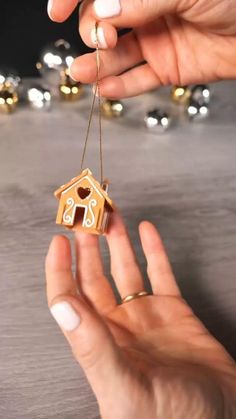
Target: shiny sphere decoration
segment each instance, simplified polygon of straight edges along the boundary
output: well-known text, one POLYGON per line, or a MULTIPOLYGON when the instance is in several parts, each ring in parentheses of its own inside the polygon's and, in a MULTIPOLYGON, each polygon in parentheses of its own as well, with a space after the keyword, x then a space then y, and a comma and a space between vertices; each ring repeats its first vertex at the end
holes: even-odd
POLYGON ((202 105, 209 105, 211 98, 211 94, 209 86, 205 85, 196 85, 192 87, 191 92, 191 99, 196 102, 202 105))
POLYGON ((71 102, 76 101, 81 97, 83 90, 82 84, 78 81, 74 81, 69 75, 69 73, 68 69, 64 72, 62 72, 59 87, 59 91, 60 97, 63 101, 67 101, 71 102))
POLYGON ((209 106, 208 108, 207 104, 202 104, 196 101, 192 100, 191 100, 186 108, 187 116, 188 114, 189 119, 194 120, 205 119, 209 114, 209 106))
POLYGON ((50 90, 39 85, 35 84, 35 85, 30 86, 27 91, 27 99, 30 105, 33 109, 40 110, 49 110, 51 107, 51 94, 50 90))
POLYGON ((0 110, 1 112, 9 114, 14 112, 16 108, 17 104, 19 100, 18 94, 14 88, 10 85, 4 84, 0 89, 0 110))
POLYGON ((17 90, 21 82, 21 79, 18 74, 16 70, 9 68, 5 67, 1 67, 3 68, 0 68, 0 89, 4 87, 5 86, 10 87, 16 90, 17 90))
POLYGON ((187 104, 192 94, 190 88, 187 86, 173 86, 172 90, 171 91, 171 95, 172 101, 173 101, 178 104, 185 105, 187 104))
POLYGON ((77 54, 68 42, 63 39, 59 39, 54 43, 47 46, 43 49, 40 55, 39 61, 36 65, 37 68, 42 77, 47 80, 47 82, 55 86, 59 85, 62 72, 64 72, 69 69, 77 54))
POLYGON ((103 101, 101 105, 101 114, 107 118, 116 118, 122 116, 122 115, 124 111, 124 106, 122 102, 118 100, 111 100, 107 99, 103 101))
POLYGON ((148 112, 144 120, 146 125, 148 129, 156 129, 158 133, 159 132, 165 132, 168 128, 170 124, 170 118, 168 114, 159 109, 155 109, 153 110, 148 112))

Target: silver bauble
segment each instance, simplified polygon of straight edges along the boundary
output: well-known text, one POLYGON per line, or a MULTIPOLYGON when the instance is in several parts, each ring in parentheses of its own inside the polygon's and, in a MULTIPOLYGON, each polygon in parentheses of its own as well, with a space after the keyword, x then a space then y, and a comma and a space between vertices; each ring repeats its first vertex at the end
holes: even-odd
POLYGON ((186 109, 187 114, 190 119, 198 120, 199 119, 203 119, 209 116, 209 108, 207 104, 202 104, 196 101, 192 100, 191 99, 186 109))
POLYGON ((192 87, 191 92, 191 100, 192 100, 200 104, 201 105, 207 105, 210 103, 211 95, 210 89, 209 86, 205 85, 196 85, 192 87))
POLYGON ((4 85, 11 87, 16 90, 17 90, 21 82, 21 77, 20 79, 19 75, 15 69, 12 69, 5 66, 4 66, 0 68, 0 89, 4 85))
POLYGON ((40 110, 49 110, 51 107, 51 94, 50 90, 41 86, 37 84, 33 85, 31 85, 27 90, 27 98, 30 105, 33 109, 40 110))
POLYGON ((144 120, 147 127, 148 128, 157 130, 157 132, 163 132, 167 130, 170 124, 170 118, 168 114, 159 109, 152 109, 154 110, 148 112, 144 120))
POLYGON ((74 51, 69 42, 65 41, 64 39, 60 39, 54 43, 49 45, 44 48, 40 54, 39 62, 36 65, 42 77, 49 83, 54 86, 58 86, 60 82, 61 76, 70 66, 74 60, 77 55, 78 54, 74 51))

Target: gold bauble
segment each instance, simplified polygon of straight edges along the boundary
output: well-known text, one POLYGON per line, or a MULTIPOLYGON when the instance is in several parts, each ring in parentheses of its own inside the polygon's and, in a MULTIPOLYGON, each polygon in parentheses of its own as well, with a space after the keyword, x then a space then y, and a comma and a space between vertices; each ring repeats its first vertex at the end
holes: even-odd
POLYGON ((67 101, 71 102, 76 101, 80 98, 83 90, 82 85, 80 82, 72 80, 68 73, 67 69, 66 71, 61 73, 61 78, 59 86, 59 90, 60 96, 63 101, 67 101))
POLYGON ((124 110, 124 106, 122 102, 117 100, 111 100, 107 99, 103 101, 101 105, 101 109, 102 115, 108 118, 111 118, 118 117, 122 115, 124 110))
POLYGON ((173 101, 179 104, 186 105, 187 105, 191 96, 191 91, 189 87, 187 86, 173 86, 171 93, 171 97, 173 101))
POLYGON ((17 105, 19 99, 18 95, 13 86, 7 83, 2 85, 1 84, 0 95, 0 111, 6 113, 10 113, 14 112, 17 105))

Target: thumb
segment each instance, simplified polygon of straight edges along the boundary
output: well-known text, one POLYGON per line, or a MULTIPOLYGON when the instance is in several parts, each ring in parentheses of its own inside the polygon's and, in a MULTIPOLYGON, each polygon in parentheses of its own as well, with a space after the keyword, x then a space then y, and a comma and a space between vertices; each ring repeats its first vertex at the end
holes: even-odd
POLYGON ((99 316, 83 301, 79 298, 68 295, 68 296, 59 297, 54 300, 50 306, 50 310, 52 315, 62 330, 70 345, 76 359, 80 364, 84 371, 93 390, 97 397, 98 401, 103 399, 121 387, 121 365, 122 363, 120 351, 113 338, 108 328, 99 316))

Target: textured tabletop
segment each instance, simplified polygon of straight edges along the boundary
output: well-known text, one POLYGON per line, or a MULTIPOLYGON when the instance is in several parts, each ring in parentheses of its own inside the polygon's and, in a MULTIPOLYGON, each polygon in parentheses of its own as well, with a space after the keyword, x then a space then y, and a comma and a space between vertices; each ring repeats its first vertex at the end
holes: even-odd
MULTIPOLYGON (((104 121, 104 151, 105 173, 110 180, 110 194, 123 213, 143 269, 145 265, 137 235, 137 225, 143 219, 149 219, 159 228, 168 251, 175 273, 184 296, 209 329, 227 348, 235 357, 236 353, 236 282, 235 278, 236 266, 236 82, 226 82, 213 86, 213 102, 209 119, 193 123, 187 122, 179 108, 168 102, 168 91, 164 90, 125 101, 126 111, 124 118, 114 121, 104 121), (163 135, 147 131, 143 125, 144 112, 160 104, 173 114, 173 127, 163 135)), ((52 191, 79 173, 81 155, 91 98, 88 91, 78 103, 55 103, 52 112, 39 112, 21 107, 13 116, 0 115, 0 261, 1 267, 0 298, 0 417, 4 419, 93 419, 99 417, 96 402, 79 366, 76 365, 69 348, 47 309, 44 286, 44 259, 51 237, 55 234, 63 232, 55 223, 57 204, 52 191)), ((94 125, 89 143, 87 165, 98 175, 98 139, 94 125)), ((107 249, 103 243, 103 252, 107 270, 109 263, 107 249)))

